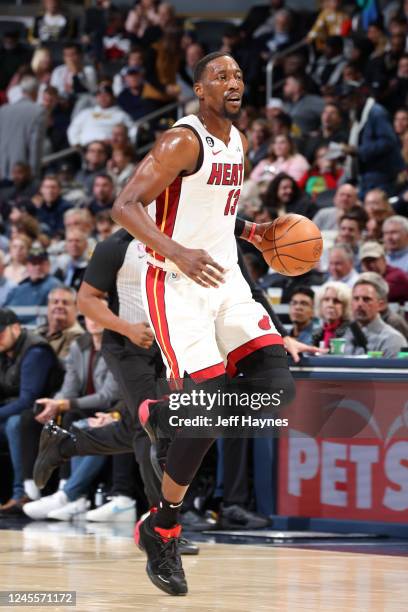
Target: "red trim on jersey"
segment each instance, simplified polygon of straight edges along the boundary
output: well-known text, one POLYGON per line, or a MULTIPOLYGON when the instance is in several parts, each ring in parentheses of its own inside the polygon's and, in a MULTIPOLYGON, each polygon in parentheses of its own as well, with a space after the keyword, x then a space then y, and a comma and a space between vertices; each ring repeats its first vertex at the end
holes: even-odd
POLYGON ((225 367, 223 362, 210 366, 190 374, 190 376, 196 383, 200 383, 205 381, 222 375, 226 373, 225 367))
MULTIPOLYGON (((182 177, 179 175, 156 199, 156 224, 160 231, 171 237, 173 233, 177 214, 181 191, 182 177)), ((148 247, 147 252, 160 261, 165 261, 165 258, 161 255, 149 248, 148 247)))
POLYGON ((179 382, 181 378, 177 358, 170 341, 170 337, 165 308, 165 282, 166 272, 158 268, 155 268, 149 265, 146 277, 146 289, 149 312, 157 341, 160 346, 168 364, 170 371, 170 376, 173 382, 172 385, 173 389, 179 388, 179 382))
POLYGON ((227 357, 227 365, 226 369, 228 374, 232 377, 237 374, 237 369, 236 365, 240 360, 254 352, 264 347, 272 345, 283 345, 283 338, 278 334, 267 334, 253 339, 238 347, 229 353, 227 357))

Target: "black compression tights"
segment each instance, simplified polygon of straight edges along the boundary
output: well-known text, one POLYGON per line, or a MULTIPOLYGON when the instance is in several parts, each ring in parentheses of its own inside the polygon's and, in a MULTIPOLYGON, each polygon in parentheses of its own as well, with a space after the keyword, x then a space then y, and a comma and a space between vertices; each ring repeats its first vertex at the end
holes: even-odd
MULTIPOLYGON (((247 392, 254 391, 259 391, 259 384, 263 385, 261 390, 274 392, 278 389, 283 390, 281 401, 281 407, 292 401, 295 395, 295 388, 292 376, 288 368, 286 353, 282 346, 269 346, 254 352, 237 363, 238 371, 244 375, 246 384, 239 387, 247 392)), ((205 455, 214 442, 216 438, 194 438, 176 437, 171 444, 168 451, 166 466, 166 472, 177 484, 185 486, 190 484, 199 468, 205 455)), ((200 385, 202 389, 206 390, 218 388, 231 390, 235 382, 226 382, 225 377, 222 376, 200 385)))

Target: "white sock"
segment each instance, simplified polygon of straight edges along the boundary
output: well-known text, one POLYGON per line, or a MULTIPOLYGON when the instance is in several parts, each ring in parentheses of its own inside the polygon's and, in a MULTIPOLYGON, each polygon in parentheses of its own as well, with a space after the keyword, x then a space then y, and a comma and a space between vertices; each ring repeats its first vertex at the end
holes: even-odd
POLYGON ((37 486, 35 484, 33 479, 27 479, 25 480, 24 481, 24 490, 27 496, 32 500, 37 500, 41 497, 41 493, 37 486))
POLYGON ((67 481, 67 479, 61 479, 59 482, 58 490, 63 490, 64 487, 67 481))

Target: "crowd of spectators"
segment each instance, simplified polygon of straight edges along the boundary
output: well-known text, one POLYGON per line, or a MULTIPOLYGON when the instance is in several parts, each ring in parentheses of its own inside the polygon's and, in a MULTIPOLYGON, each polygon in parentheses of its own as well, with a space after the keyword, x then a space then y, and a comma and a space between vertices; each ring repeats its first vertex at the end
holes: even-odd
POLYGON ((192 86, 194 65, 207 51, 219 50, 232 55, 242 66, 246 85, 242 113, 236 124, 249 139, 248 166, 239 204, 239 215, 255 222, 271 221, 286 213, 302 214, 314 220, 324 236, 324 253, 315 269, 298 277, 285 277, 268 268, 259 252, 248 243, 242 245, 250 274, 267 293, 279 291, 281 302, 287 304, 291 336, 327 350, 333 338, 344 338, 346 356, 379 351, 386 357, 395 357, 408 343, 408 327, 404 303, 408 303, 408 13, 406 1, 378 2, 370 14, 352 2, 324 0, 318 15, 298 14, 277 0, 253 7, 241 21, 228 24, 217 42, 204 36, 190 20, 177 15, 171 3, 154 0, 140 0, 130 9, 100 0, 78 20, 56 0, 43 0, 43 10, 26 36, 16 30, 3 32, 0 48, 0 375, 5 377, 0 408, 0 436, 9 444, 14 476, 12 497, 0 509, 0 515, 19 512, 28 501, 26 514, 42 518, 55 511, 55 518, 68 518, 88 508, 86 497, 90 481, 77 475, 99 473, 102 460, 82 458, 61 475, 60 490, 42 503, 32 479, 32 467, 40 426, 46 417, 59 415, 64 423, 109 411, 119 398, 99 353, 101 330, 78 324, 75 298, 94 246, 117 229, 109 216, 115 198, 132 174, 144 148, 174 123, 175 110, 165 111, 160 118, 140 122, 143 117, 174 102, 183 104, 185 112, 196 112, 192 86), (266 67, 273 58, 273 90, 266 101, 266 67), (75 386, 72 382, 80 353, 87 361, 75 386), (31 409, 39 398, 44 408, 34 417, 31 409), (22 448, 21 439, 31 440, 31 449, 22 448), (48 306, 40 320, 36 308, 48 306), (56 375, 46 380, 45 372, 53 370, 56 375))

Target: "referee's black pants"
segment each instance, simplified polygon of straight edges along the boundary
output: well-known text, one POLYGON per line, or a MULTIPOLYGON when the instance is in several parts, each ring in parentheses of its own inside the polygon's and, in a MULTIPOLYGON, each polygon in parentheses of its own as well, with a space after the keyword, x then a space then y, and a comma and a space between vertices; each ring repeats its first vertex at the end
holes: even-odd
POLYGON ((165 381, 165 372, 159 349, 155 343, 149 350, 137 347, 125 338, 122 346, 110 344, 102 346, 102 352, 107 364, 117 381, 127 409, 121 420, 105 427, 81 429, 72 428, 77 438, 77 454, 82 456, 95 454, 110 455, 126 453, 133 450, 145 488, 145 493, 150 506, 157 505, 160 495, 161 484, 154 472, 150 459, 150 441, 140 424, 138 417, 138 408, 143 399, 160 397, 166 392, 165 381))

